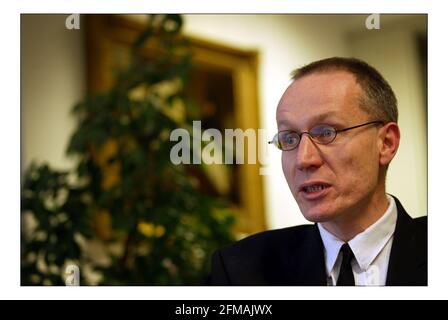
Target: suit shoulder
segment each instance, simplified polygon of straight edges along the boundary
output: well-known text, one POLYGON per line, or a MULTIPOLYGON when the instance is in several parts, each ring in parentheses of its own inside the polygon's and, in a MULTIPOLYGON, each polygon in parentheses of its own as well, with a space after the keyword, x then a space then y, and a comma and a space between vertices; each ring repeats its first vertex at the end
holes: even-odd
POLYGON ((417 233, 416 236, 420 238, 422 239, 420 240, 426 241, 427 239, 427 216, 424 216, 416 218, 413 219, 413 223, 417 233))
POLYGON ((299 225, 285 228, 261 232, 247 237, 221 249, 223 254, 228 255, 253 254, 257 252, 268 250, 276 250, 276 249, 284 246, 289 243, 300 243, 302 239, 306 238, 312 233, 315 226, 313 225, 299 225))
POLYGON ((313 251, 309 243, 315 243, 317 230, 316 226, 312 225, 302 225, 293 227, 262 232, 248 237, 215 252, 212 259, 212 275, 210 283, 214 284, 263 285, 281 284, 284 285, 289 283, 287 274, 287 270, 291 270, 291 264, 295 264, 293 268, 300 268, 301 264, 298 262, 305 252, 313 251))
POLYGON ((415 218, 413 220, 415 224, 421 227, 425 227, 427 226, 427 222, 428 218, 427 216, 423 216, 415 218))

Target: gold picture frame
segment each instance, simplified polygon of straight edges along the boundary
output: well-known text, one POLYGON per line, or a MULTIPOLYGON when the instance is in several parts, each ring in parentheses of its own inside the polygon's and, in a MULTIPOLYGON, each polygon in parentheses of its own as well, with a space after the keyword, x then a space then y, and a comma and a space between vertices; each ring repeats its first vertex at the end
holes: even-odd
MULTIPOLYGON (((235 127, 244 130, 251 128, 256 130, 260 128, 258 97, 258 52, 251 50, 244 50, 192 37, 186 37, 190 44, 193 55, 192 62, 194 66, 209 70, 224 72, 231 76, 234 101, 232 116, 235 127)), ((89 92, 101 92, 111 87, 113 79, 113 68, 121 58, 126 60, 125 50, 127 51, 133 42, 145 27, 144 23, 135 17, 115 15, 87 15, 84 22, 86 33, 87 83, 89 92)), ((236 234, 240 237, 262 231, 266 229, 263 181, 260 175, 260 164, 242 164, 235 167, 238 172, 237 186, 239 203, 232 207, 237 221, 235 229, 236 234)))

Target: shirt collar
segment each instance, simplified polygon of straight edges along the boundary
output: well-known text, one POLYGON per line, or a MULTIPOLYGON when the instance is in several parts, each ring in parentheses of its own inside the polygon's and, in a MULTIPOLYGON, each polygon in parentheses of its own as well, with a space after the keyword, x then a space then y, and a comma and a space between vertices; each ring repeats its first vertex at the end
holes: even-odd
MULTIPOLYGON (((392 196, 386 195, 389 201, 389 205, 383 216, 365 230, 357 235, 348 242, 361 269, 366 270, 385 246, 393 234, 394 233, 397 217, 397 209, 395 201, 392 196)), ((319 223, 318 224, 319 231, 325 248, 325 261, 328 274, 332 271, 336 262, 340 249, 344 242, 329 232, 319 223)))
POLYGON ((327 273, 329 275, 333 269, 335 263, 339 253, 340 249, 344 242, 329 232, 319 223, 318 224, 319 231, 324 245, 324 251, 325 261, 327 273))

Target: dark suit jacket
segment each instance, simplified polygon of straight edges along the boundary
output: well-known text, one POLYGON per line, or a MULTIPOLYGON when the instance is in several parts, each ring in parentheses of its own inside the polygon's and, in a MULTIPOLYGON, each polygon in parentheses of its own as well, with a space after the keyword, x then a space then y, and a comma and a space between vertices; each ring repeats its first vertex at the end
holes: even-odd
MULTIPOLYGON (((278 230, 269 231, 251 236, 232 245, 221 249, 213 254, 211 273, 207 280, 208 285, 253 285, 304 286, 327 285, 324 256, 324 249, 317 224, 297 226, 278 230)), ((386 285, 395 286, 420 286, 427 285, 427 217, 412 219, 406 212, 399 201, 395 198, 398 211, 398 215, 390 257, 386 285)))

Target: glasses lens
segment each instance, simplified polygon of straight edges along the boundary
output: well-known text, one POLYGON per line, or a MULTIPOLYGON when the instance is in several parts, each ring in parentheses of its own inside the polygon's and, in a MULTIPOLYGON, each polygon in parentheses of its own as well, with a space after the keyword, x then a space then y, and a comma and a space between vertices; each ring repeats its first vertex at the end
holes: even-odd
POLYGON ((313 127, 310 131, 309 133, 313 140, 321 144, 327 144, 331 142, 335 139, 336 135, 336 129, 331 126, 327 125, 318 125, 320 126, 313 127))
POLYGON ((278 147, 282 150, 291 150, 295 148, 298 144, 300 141, 300 137, 298 133, 293 131, 283 131, 278 133, 278 147))

